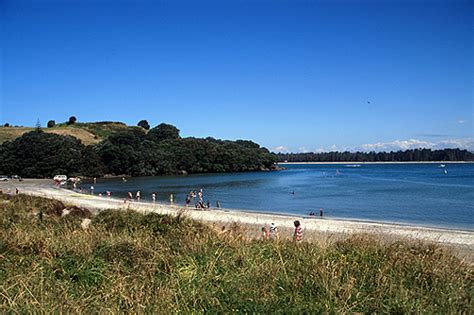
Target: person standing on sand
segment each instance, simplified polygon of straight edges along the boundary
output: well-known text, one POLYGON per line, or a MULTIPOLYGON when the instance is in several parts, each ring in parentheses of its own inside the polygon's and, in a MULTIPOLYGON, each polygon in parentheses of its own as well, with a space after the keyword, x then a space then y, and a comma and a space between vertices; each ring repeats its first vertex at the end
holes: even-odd
POLYGON ((174 198, 173 194, 170 194, 170 204, 173 204, 174 202, 174 198))
POLYGON ((320 214, 320 217, 323 217, 323 208, 320 208, 319 210, 320 214))
POLYGON ((295 229, 294 233, 293 238, 296 242, 298 242, 302 241, 303 235, 303 230, 299 221, 297 220, 295 221, 294 222, 295 229))
POLYGON ((91 186, 90 188, 90 192, 93 196, 94 192, 94 186, 91 186))
POLYGON ((274 224, 276 223, 271 223, 270 226, 269 231, 269 235, 270 239, 277 239, 278 237, 278 229, 276 225, 274 224))
POLYGON ((128 192, 128 197, 131 202, 133 200, 133 196, 131 192, 128 192))
POLYGON ((141 192, 139 191, 137 191, 136 196, 137 201, 140 202, 141 196, 141 192))
POLYGON ((268 240, 270 238, 270 234, 266 227, 262 227, 261 230, 262 234, 261 237, 262 235, 262 240, 268 240))
POLYGON ((220 208, 221 206, 220 202, 218 201, 216 201, 216 208, 220 208))
POLYGON ((152 193, 152 199, 153 203, 156 203, 156 194, 154 193, 152 193))

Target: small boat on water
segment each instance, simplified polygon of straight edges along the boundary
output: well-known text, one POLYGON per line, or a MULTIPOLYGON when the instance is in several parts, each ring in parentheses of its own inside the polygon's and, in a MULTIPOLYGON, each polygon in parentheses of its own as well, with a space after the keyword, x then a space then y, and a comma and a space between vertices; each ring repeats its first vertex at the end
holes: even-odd
POLYGON ((448 173, 447 169, 444 169, 444 174, 447 175, 448 173))
POLYGON ((447 166, 444 164, 440 164, 439 167, 444 168, 447 166))
POLYGON ((349 164, 345 165, 345 167, 359 167, 362 165, 358 164, 349 164))

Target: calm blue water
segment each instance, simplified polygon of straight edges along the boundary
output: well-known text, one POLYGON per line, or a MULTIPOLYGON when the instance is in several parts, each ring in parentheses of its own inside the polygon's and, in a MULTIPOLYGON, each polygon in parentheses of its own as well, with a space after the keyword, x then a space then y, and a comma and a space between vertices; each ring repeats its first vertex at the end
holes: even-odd
POLYGON ((143 201, 151 201, 151 193, 155 192, 159 202, 167 202, 171 192, 175 195, 175 203, 183 204, 187 193, 192 190, 204 189, 204 201, 209 200, 213 207, 218 199, 222 207, 305 215, 322 207, 327 217, 418 224, 429 226, 439 226, 474 230, 474 164, 446 164, 447 175, 438 164, 397 164, 395 165, 362 165, 358 167, 348 167, 344 165, 290 165, 286 171, 178 176, 170 176, 131 178, 125 183, 118 179, 99 179, 95 187, 96 192, 111 190, 113 197, 125 198, 129 190, 134 193, 141 189, 143 201))

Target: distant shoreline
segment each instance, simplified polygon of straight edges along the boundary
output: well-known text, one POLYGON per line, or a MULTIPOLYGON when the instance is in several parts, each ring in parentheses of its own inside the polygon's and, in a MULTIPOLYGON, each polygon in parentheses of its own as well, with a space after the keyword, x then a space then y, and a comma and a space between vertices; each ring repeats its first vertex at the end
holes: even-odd
POLYGON ((348 162, 278 162, 277 164, 281 165, 302 164, 333 164, 337 165, 354 164, 410 164, 474 164, 474 161, 393 161, 371 162, 359 162, 352 161, 348 162))

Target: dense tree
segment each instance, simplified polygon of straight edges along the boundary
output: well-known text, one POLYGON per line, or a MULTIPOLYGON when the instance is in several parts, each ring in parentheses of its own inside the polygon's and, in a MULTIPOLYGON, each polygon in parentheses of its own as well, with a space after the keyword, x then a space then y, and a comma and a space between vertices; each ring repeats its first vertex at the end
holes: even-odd
POLYGON ((147 132, 142 128, 120 128, 95 146, 84 146, 77 138, 46 133, 40 129, 27 133, 12 141, 0 145, 0 174, 17 174, 24 177, 50 177, 60 173, 70 176, 78 175, 91 176, 99 176, 105 173, 119 175, 123 174, 137 176, 184 173, 227 172, 254 171, 272 169, 278 157, 266 149, 251 141, 244 140, 228 141, 211 138, 202 139, 196 138, 180 138, 178 129, 174 126, 166 124, 161 124, 147 132))
POLYGON ((127 174, 139 176, 180 173, 184 171, 188 173, 223 172, 251 171, 271 169, 276 161, 276 155, 250 141, 224 141, 211 138, 202 139, 192 138, 179 138, 179 131, 176 127, 162 124, 158 127, 152 129, 146 136, 142 130, 129 130, 116 133, 96 146, 97 151, 102 160, 107 167, 107 172, 114 175, 127 174), (155 133, 150 137, 153 129, 155 133))
POLYGON ((104 169, 104 165, 93 149, 85 147, 78 139, 71 136, 64 136, 42 132, 39 128, 31 132, 26 133, 12 141, 2 144, 0 152, 1 157, 0 162, 0 173, 5 174, 17 174, 23 177, 51 177, 57 174, 65 174, 69 176, 79 175, 94 176, 98 176, 103 175, 104 169))
POLYGON ((5 123, 4 126, 5 127, 10 127, 10 124, 9 123, 5 123))
POLYGON ((137 125, 138 126, 143 128, 147 130, 151 129, 150 128, 150 126, 147 120, 140 120, 137 125))
POLYGON ((281 162, 287 161, 290 162, 399 162, 422 161, 474 161, 474 153, 465 150, 455 149, 447 149, 439 150, 423 149, 418 149, 393 152, 347 152, 349 151, 341 152, 312 153, 278 153, 278 160, 281 162))
POLYGON ((54 127, 55 125, 55 121, 53 120, 49 120, 47 124, 47 127, 50 128, 54 127))
POLYGON ((72 117, 69 117, 69 119, 67 123, 69 125, 75 124, 77 120, 78 119, 74 116, 70 116, 72 117))
POLYGON ((147 135, 150 140, 153 141, 157 142, 165 140, 175 140, 180 138, 179 132, 181 131, 174 126, 169 124, 163 123, 161 123, 161 124, 149 130, 149 131, 147 135))

